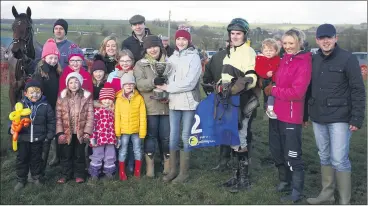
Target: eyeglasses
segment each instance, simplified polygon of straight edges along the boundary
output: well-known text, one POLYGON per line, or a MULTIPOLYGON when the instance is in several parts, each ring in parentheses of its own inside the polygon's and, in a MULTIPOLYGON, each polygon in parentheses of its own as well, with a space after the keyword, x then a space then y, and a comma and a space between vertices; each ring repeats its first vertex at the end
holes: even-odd
POLYGON ((73 63, 82 63, 84 61, 80 60, 71 60, 68 62, 73 63))
POLYGON ((132 60, 128 60, 124 61, 125 60, 119 60, 120 63, 128 63, 128 64, 132 63, 132 60))

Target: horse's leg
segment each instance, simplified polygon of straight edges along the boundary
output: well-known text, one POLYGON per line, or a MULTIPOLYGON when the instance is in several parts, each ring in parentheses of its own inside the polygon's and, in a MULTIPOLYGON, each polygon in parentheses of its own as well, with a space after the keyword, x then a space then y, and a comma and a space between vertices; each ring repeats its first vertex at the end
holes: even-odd
MULTIPOLYGON (((9 82, 9 93, 10 107, 11 105, 10 110, 12 111, 14 110, 16 101, 15 99, 14 88, 12 86, 11 82, 9 82)), ((12 135, 10 135, 9 138, 9 150, 12 150, 12 135)))

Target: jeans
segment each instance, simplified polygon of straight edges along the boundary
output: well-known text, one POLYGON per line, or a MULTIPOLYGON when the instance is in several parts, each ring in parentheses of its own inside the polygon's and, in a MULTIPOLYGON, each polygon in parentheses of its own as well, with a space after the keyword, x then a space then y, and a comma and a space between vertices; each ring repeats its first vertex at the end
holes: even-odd
POLYGON ((191 129, 193 125, 195 112, 194 110, 170 110, 169 112, 170 126, 170 150, 172 150, 176 151, 180 149, 179 145, 180 141, 180 135, 181 121, 182 123, 182 132, 181 136, 183 144, 183 145, 185 152, 188 148, 188 144, 189 138, 191 134, 191 129))
POLYGON ((129 140, 131 139, 133 144, 133 149, 135 160, 141 160, 142 156, 141 147, 141 139, 140 139, 138 134, 137 133, 135 134, 123 134, 121 137, 121 143, 119 151, 119 162, 125 162, 125 161, 127 154, 129 140))
POLYGON ((274 97, 272 96, 268 96, 267 101, 267 106, 269 107, 270 106, 274 106, 274 97))
POLYGON ((320 165, 331 165, 336 170, 340 172, 351 172, 351 164, 348 156, 349 152, 350 140, 352 133, 349 129, 349 123, 338 123, 320 124, 312 121, 313 125, 313 129, 315 136, 316 142, 318 149, 318 153, 320 157, 320 165))
POLYGON ((163 150, 163 154, 165 155, 169 154, 169 150, 170 130, 170 124, 169 115, 148 115, 147 118, 147 135, 144 142, 144 152, 147 154, 154 154, 156 150, 156 141, 158 142, 159 146, 159 148, 163 150))

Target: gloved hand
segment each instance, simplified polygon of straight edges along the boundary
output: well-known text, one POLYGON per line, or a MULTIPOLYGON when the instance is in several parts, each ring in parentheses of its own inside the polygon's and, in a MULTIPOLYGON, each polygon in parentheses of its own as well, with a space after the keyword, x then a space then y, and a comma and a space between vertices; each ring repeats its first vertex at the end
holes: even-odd
POLYGON ((166 80, 165 78, 161 77, 155 77, 154 81, 154 85, 161 85, 165 84, 166 80))
POLYGON ((121 138, 119 137, 115 137, 117 138, 116 147, 118 150, 120 148, 121 144, 121 138))
POLYGON ((244 79, 245 83, 247 83, 252 84, 254 80, 253 79, 252 77, 245 77, 244 79))
POLYGON ((214 92, 214 86, 213 86, 209 84, 202 84, 203 89, 206 93, 210 93, 214 92))
POLYGON ((46 63, 44 63, 41 67, 41 68, 45 73, 49 73, 51 65, 50 65, 46 63))
POLYGON ((89 139, 90 135, 86 133, 83 135, 83 142, 89 144, 89 139))
POLYGON ((60 136, 59 134, 58 140, 58 144, 66 144, 67 143, 66 136, 65 134, 61 134, 60 136))
POLYGON ((92 147, 96 147, 97 146, 97 142, 95 138, 91 138, 90 141, 90 143, 92 147))

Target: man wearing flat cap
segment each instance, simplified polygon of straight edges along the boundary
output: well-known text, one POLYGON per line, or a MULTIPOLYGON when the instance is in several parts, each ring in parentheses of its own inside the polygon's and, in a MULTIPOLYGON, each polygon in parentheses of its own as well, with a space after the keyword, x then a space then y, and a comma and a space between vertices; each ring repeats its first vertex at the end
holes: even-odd
POLYGON ((146 36, 151 34, 150 30, 145 26, 145 19, 146 18, 141 15, 135 15, 129 19, 129 22, 131 26, 132 31, 132 35, 123 41, 122 45, 122 49, 128 49, 133 53, 135 60, 135 62, 137 62, 142 58, 143 48, 143 38, 146 36))
POLYGON ((339 47, 337 43, 336 28, 330 24, 322 24, 317 28, 316 37, 316 42, 320 48, 317 53, 312 59, 312 79, 307 93, 306 100, 309 106, 305 111, 305 116, 304 121, 306 122, 309 114, 312 123, 321 164, 322 189, 318 197, 306 199, 309 204, 318 204, 335 203, 334 193, 336 188, 339 194, 339 204, 350 204, 351 192, 351 164, 349 160, 349 151, 351 134, 361 128, 364 121, 366 95, 362 76, 357 58, 350 52, 339 47))
POLYGON ((165 36, 161 36, 160 39, 161 37, 162 44, 165 50, 166 50, 167 56, 168 57, 169 57, 173 54, 174 50, 174 49, 170 47, 169 42, 169 38, 165 36))

